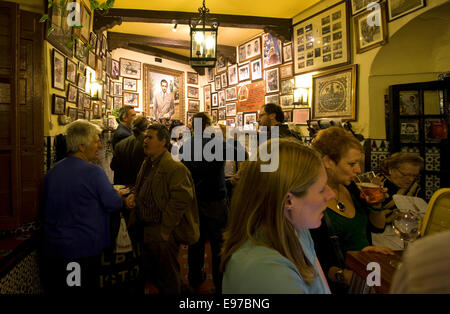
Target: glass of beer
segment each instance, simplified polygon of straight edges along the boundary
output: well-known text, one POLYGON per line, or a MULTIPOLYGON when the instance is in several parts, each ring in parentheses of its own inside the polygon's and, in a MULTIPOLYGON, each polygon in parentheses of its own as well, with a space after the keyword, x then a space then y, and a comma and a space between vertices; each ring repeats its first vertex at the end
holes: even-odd
POLYGON ((371 171, 359 175, 355 177, 355 182, 361 192, 361 197, 365 199, 369 204, 374 204, 382 202, 385 198, 383 186, 379 177, 377 177, 373 171, 371 171))

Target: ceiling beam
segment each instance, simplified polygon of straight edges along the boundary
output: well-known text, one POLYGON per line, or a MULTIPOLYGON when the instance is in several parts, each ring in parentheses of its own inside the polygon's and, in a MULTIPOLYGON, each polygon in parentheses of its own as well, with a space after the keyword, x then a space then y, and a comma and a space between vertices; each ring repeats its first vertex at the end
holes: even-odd
MULTIPOLYGON (((217 19, 220 26, 224 27, 245 28, 256 29, 271 30, 271 33, 275 33, 280 40, 285 41, 291 41, 291 35, 292 19, 288 18, 275 18, 251 16, 237 15, 209 14, 208 17, 212 19, 217 19)), ((167 24, 172 24, 174 19, 179 24, 184 24, 189 25, 189 20, 198 17, 198 13, 183 12, 175 11, 140 10, 136 9, 116 9, 112 8, 105 14, 98 17, 97 21, 97 25, 104 25, 108 22, 102 22, 102 19, 120 18, 122 22, 164 23, 167 24)))

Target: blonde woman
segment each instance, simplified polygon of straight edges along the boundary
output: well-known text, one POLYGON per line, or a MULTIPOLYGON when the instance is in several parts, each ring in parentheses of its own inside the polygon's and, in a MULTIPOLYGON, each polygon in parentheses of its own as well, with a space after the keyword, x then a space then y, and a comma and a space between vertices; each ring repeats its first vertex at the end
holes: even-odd
MULTIPOLYGON (((261 165, 265 163, 260 160, 246 162, 242 168, 241 178, 235 188, 231 203, 229 222, 224 235, 224 243, 221 253, 221 269, 224 273, 222 289, 225 294, 302 293, 329 293, 329 289, 314 250, 314 245, 308 229, 319 227, 327 203, 334 198, 334 194, 327 185, 327 175, 318 154, 293 139, 279 139, 279 166, 275 172, 261 172, 261 165)), ((271 145, 270 141, 266 145, 271 145)))

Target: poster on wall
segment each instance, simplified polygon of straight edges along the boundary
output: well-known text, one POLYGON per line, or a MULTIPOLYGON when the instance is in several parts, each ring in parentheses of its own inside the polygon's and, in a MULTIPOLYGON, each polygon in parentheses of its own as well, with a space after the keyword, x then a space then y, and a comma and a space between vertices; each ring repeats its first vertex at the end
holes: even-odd
POLYGON ((333 6, 322 11, 304 20, 294 24, 293 32, 294 54, 294 73, 297 74, 325 69, 350 63, 350 54, 349 23, 347 13, 347 1, 342 1, 333 6))
POLYGON ((282 45, 280 40, 273 36, 269 33, 265 33, 262 37, 263 41, 263 67, 264 69, 281 64, 282 60, 282 45))
POLYGON ((236 112, 244 112, 255 111, 260 110, 261 106, 264 105, 265 97, 265 82, 262 80, 255 82, 246 84, 238 87, 238 101, 236 107, 236 112))

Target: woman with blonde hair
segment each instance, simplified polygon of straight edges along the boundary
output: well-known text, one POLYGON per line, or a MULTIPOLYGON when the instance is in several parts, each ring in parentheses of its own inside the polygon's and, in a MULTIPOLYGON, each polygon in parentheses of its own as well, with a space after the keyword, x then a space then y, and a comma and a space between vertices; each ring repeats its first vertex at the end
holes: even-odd
MULTIPOLYGON (((300 143, 291 139, 276 139, 279 144, 279 159, 278 168, 272 172, 262 172, 260 167, 270 161, 248 161, 243 165, 241 177, 233 193, 228 224, 224 234, 224 243, 221 253, 221 269, 224 273, 222 289, 224 293, 240 294, 279 293, 329 293, 329 289, 314 250, 314 246, 308 229, 318 227, 321 223, 322 214, 328 201, 334 198, 334 194, 327 185, 327 175, 318 154, 300 143)), ((271 140, 263 144, 273 147, 271 140)))

